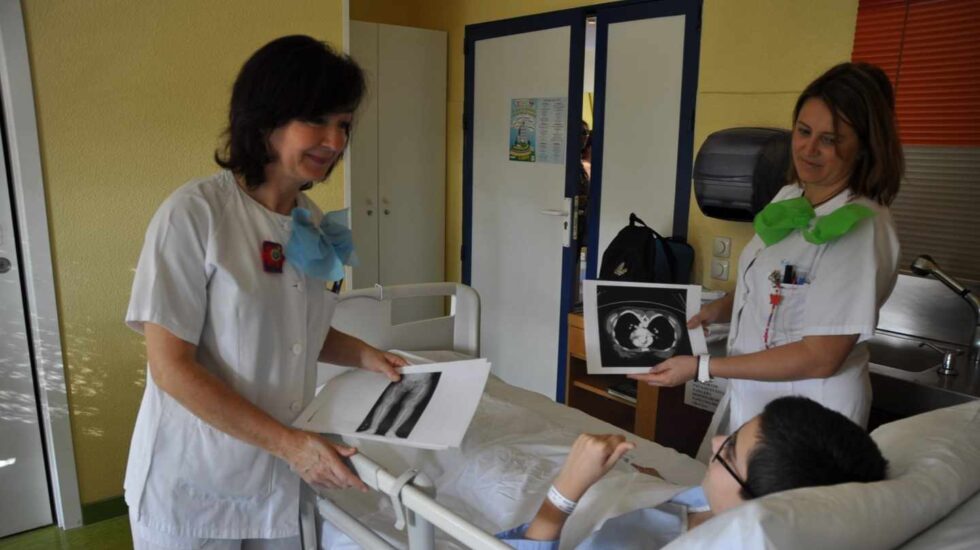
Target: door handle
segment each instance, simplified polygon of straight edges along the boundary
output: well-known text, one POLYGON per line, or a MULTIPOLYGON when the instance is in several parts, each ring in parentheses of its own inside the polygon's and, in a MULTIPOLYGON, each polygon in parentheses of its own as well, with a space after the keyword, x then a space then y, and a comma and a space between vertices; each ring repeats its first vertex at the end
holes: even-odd
POLYGON ((571 197, 566 197, 563 199, 564 205, 564 209, 542 209, 538 212, 544 215, 559 217, 564 218, 563 223, 563 234, 562 243, 565 248, 571 246, 571 233, 569 220, 572 210, 573 201, 571 197))

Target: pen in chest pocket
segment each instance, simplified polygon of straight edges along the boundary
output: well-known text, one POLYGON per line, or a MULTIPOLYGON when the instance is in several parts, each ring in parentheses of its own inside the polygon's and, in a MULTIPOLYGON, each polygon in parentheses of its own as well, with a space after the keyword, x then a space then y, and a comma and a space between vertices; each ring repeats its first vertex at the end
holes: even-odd
POLYGON ((782 280, 782 284, 796 284, 796 279, 795 268, 790 264, 786 264, 783 271, 782 280))

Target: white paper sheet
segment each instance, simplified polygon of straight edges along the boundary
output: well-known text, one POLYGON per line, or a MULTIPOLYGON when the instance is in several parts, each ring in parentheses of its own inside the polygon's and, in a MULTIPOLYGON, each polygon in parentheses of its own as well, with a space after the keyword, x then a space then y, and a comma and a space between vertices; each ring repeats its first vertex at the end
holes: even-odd
POLYGON ((403 380, 395 385, 376 373, 359 369, 353 369, 330 380, 294 423, 294 427, 320 433, 331 433, 358 439, 382 441, 393 444, 433 449, 441 449, 459 446, 469 426, 490 372, 490 363, 484 359, 407 366, 401 369, 403 380))
POLYGON ((589 374, 623 374, 648 372, 650 368, 675 355, 699 355, 708 353, 705 338, 702 329, 687 330, 686 321, 697 314, 701 306, 701 287, 697 285, 682 285, 588 280, 583 284, 587 370, 589 374))

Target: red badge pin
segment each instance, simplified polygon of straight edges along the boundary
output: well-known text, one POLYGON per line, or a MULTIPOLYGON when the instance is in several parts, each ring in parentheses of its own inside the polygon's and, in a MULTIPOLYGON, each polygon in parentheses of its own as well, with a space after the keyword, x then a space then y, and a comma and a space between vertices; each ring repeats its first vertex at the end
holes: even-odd
POLYGON ((270 273, 282 273, 282 269, 285 258, 282 245, 271 241, 264 241, 262 245, 262 258, 264 271, 270 273))

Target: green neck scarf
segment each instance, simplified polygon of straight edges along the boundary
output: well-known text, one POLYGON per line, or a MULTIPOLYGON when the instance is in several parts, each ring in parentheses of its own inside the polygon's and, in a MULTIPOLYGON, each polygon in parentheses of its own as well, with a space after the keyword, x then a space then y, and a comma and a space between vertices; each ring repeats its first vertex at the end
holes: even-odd
POLYGON ((804 196, 793 199, 768 204, 754 219, 753 224, 756 232, 767 246, 778 243, 795 230, 800 230, 807 241, 813 244, 822 244, 837 239, 855 228, 860 221, 875 216, 874 211, 864 205, 848 204, 837 209, 828 215, 817 217, 813 207, 804 196), (811 220, 816 217, 816 222, 811 225, 811 220))

